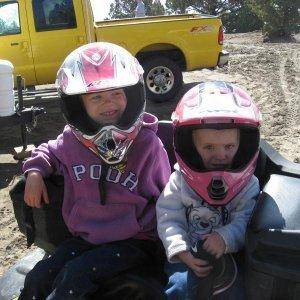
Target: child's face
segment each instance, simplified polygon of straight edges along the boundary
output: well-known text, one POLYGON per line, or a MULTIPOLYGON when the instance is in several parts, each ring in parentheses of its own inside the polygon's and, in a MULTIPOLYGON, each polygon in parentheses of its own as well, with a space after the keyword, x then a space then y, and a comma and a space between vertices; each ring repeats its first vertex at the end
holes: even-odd
POLYGON ((87 112, 90 117, 96 122, 100 124, 117 123, 125 110, 127 103, 126 95, 122 89, 116 89, 118 90, 105 91, 101 92, 82 95, 82 99, 87 112))
POLYGON ((239 130, 235 128, 236 129, 226 129, 222 130, 208 129, 198 129, 193 131, 193 138, 194 144, 197 150, 203 161, 205 168, 209 170, 224 170, 230 168, 234 157, 238 149, 239 145, 239 130))

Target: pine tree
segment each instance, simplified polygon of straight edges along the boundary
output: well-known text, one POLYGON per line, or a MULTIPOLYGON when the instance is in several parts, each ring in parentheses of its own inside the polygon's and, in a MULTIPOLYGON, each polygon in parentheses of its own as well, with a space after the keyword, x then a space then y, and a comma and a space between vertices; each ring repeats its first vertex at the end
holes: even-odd
POLYGON ((187 9, 196 11, 196 12, 208 14, 217 15, 227 10, 229 6, 233 4, 234 3, 239 2, 241 1, 227 0, 188 0, 184 1, 180 0, 167 0, 166 3, 167 12, 171 14, 176 13, 186 13, 187 9))
POLYGON ((166 5, 166 10, 168 14, 182 14, 186 13, 186 9, 196 1, 190 0, 185 1, 179 0, 166 0, 165 7, 166 5))
MULTIPOLYGON (((114 0, 114 2, 110 4, 109 19, 115 19, 130 18, 134 17, 134 13, 137 3, 135 0, 114 0)), ((146 12, 146 16, 157 15, 165 14, 164 13, 164 8, 160 2, 159 0, 143 0, 143 1, 145 5, 146 12)))
POLYGON ((1 19, 0 20, 0 34, 3 34, 6 30, 6 26, 5 22, 1 19))
POLYGON ((163 15, 165 14, 165 10, 163 5, 161 4, 160 0, 154 0, 151 6, 151 10, 150 15, 154 15, 152 16, 159 15, 163 15))
POLYGON ((267 39, 274 39, 278 37, 290 38, 292 34, 296 30, 299 25, 299 1, 291 0, 260 0, 262 1, 247 0, 249 4, 252 9, 257 15, 263 23, 263 32, 267 39))
POLYGON ((134 17, 135 1, 117 0, 110 4, 109 19, 120 19, 125 18, 134 17))
POLYGON ((227 33, 243 32, 247 32, 262 29, 262 22, 258 17, 251 9, 246 1, 232 1, 228 7, 227 10, 221 13, 221 17, 223 25, 225 28, 227 33))

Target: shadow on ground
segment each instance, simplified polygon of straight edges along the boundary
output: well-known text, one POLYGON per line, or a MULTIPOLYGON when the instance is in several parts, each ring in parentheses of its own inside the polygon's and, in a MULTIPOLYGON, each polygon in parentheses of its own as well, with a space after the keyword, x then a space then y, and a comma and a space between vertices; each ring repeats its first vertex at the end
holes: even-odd
POLYGON ((12 155, 8 154, 7 155, 7 150, 2 150, 1 148, 0 153, 0 189, 7 187, 14 177, 21 173, 21 162, 17 161, 13 159, 12 155))
POLYGON ((171 115, 174 110, 175 109, 177 104, 184 94, 190 89, 194 86, 198 84, 200 82, 194 82, 192 83, 188 83, 184 84, 176 96, 176 97, 170 100, 165 102, 157 103, 150 101, 148 101, 146 107, 146 111, 153 114, 157 116, 159 120, 170 120, 171 115))

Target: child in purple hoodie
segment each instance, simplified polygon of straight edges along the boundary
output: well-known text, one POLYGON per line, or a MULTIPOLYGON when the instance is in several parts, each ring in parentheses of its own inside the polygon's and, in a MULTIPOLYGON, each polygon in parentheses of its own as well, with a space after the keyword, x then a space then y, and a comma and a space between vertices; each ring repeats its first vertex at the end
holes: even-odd
POLYGON ((33 151, 31 158, 24 163, 23 170, 27 177, 24 200, 31 207, 41 207, 42 202, 49 203, 47 192, 43 179, 54 173, 64 175, 64 195, 62 213, 65 223, 74 237, 60 245, 51 257, 38 263, 27 276, 19 299, 85 299, 99 288, 99 282, 132 268, 147 265, 153 265, 154 254, 158 247, 156 227, 155 202, 170 177, 170 167, 166 151, 156 134, 157 128, 157 117, 144 112, 145 102, 143 71, 136 59, 124 49, 116 45, 108 43, 93 43, 78 48, 67 57, 58 72, 57 83, 63 113, 68 123, 63 132, 57 138, 41 145, 33 151))

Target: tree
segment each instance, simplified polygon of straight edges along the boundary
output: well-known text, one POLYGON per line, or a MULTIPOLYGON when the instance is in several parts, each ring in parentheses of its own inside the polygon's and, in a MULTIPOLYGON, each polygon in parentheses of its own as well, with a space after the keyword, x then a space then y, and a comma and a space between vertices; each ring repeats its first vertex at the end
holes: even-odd
POLYGON ((262 22, 251 9, 245 0, 188 0, 184 1, 178 0, 167 0, 166 3, 167 13, 171 14, 178 13, 185 13, 190 10, 200 13, 207 14, 216 15, 220 16, 225 27, 227 32, 246 32, 261 29, 262 26, 262 22))
POLYGON ((18 33, 20 30, 20 28, 16 21, 12 21, 9 27, 10 27, 10 30, 16 33, 18 33))
MULTIPOLYGON (((109 18, 110 19, 116 19, 129 18, 134 17, 134 11, 136 7, 136 1, 132 0, 116 0, 110 5, 109 18)), ((159 15, 164 14, 164 8, 162 5, 159 0, 147 0, 143 0, 145 7, 146 11, 146 15, 150 16, 153 15, 159 15)))
POLYGON ((110 5, 109 18, 110 19, 120 19, 124 18, 133 17, 134 15, 134 8, 135 10, 134 2, 132 1, 128 1, 116 0, 110 5))
POLYGON ((6 24, 0 17, 0 34, 3 34, 6 30, 6 24))
POLYGON ((186 13, 186 9, 195 1, 191 0, 184 1, 180 0, 166 0, 165 6, 166 4, 166 10, 168 14, 182 14, 186 13))
POLYGON ((263 32, 268 39, 274 39, 280 37, 286 38, 290 38, 293 32, 297 29, 297 24, 299 27, 299 1, 291 0, 260 0, 262 1, 247 0, 251 8, 257 15, 263 23, 263 32))
POLYGON ((225 28, 227 33, 243 32, 247 32, 261 29, 263 24, 262 22, 245 1, 241 1, 240 5, 237 1, 235 4, 231 4, 227 11, 223 12, 221 16, 222 22, 225 28))
POLYGON ((150 15, 154 15, 152 16, 159 15, 163 15, 165 14, 165 10, 163 5, 161 4, 160 0, 154 0, 151 7, 150 15))
POLYGON ((222 13, 227 10, 228 10, 229 6, 229 1, 225 0, 204 0, 200 1, 195 1, 197 2, 195 7, 192 7, 196 9, 198 5, 198 7, 202 13, 207 13, 213 15, 218 15, 222 13))
POLYGON ((178 0, 167 0, 166 3, 167 12, 171 14, 174 13, 186 13, 188 9, 189 10, 193 10, 197 12, 202 13, 214 15, 218 15, 229 9, 230 5, 235 5, 242 1, 232 0, 188 0, 184 1, 178 0))

